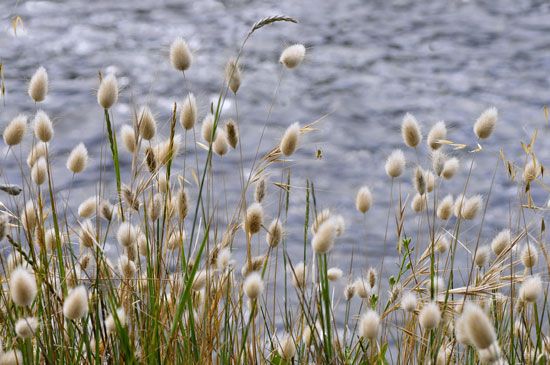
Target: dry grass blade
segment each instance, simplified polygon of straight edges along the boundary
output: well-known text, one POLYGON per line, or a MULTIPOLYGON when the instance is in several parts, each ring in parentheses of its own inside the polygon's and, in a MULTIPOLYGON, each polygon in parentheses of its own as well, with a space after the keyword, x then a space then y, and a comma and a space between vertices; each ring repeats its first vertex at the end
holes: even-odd
POLYGON ((247 35, 247 38, 251 36, 255 31, 267 25, 278 22, 286 22, 297 23, 298 21, 294 18, 282 15, 274 15, 276 16, 272 16, 264 18, 255 23, 247 35))

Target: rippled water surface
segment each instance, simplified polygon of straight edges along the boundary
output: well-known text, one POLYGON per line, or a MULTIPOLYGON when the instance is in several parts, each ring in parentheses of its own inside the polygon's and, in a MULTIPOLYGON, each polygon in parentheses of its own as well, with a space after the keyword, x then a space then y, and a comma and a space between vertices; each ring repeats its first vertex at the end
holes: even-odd
MULTIPOLYGON (((235 117, 235 104, 239 109, 245 165, 250 167, 281 69, 277 61, 283 46, 302 41, 308 48, 307 60, 299 69, 285 72, 259 152, 269 151, 290 122, 307 123, 326 115, 317 132, 307 136, 292 165, 294 190, 289 215, 289 249, 292 254, 300 254, 306 177, 314 180, 318 206, 329 207, 345 216, 348 228, 333 254, 333 263, 347 266, 353 245, 359 258, 359 268, 379 264, 383 251, 387 209, 390 197, 390 183, 383 170, 383 161, 393 148, 402 147, 399 129, 404 112, 412 112, 422 122, 425 131, 438 120, 446 120, 451 140, 474 146, 473 122, 486 107, 497 106, 500 114, 499 126, 482 153, 476 154, 469 191, 491 199, 481 240, 487 240, 510 221, 509 204, 517 192, 500 167, 489 198, 492 174, 497 162, 499 146, 506 147, 507 157, 521 161, 520 140, 527 141, 534 129, 538 129, 537 154, 544 164, 550 157, 548 130, 542 107, 550 100, 550 4, 544 1, 511 0, 495 1, 385 1, 343 0, 337 1, 289 0, 267 1, 19 1, 1 1, 2 29, 0 36, 0 60, 4 65, 7 93, 0 111, 1 125, 20 112, 33 113, 35 107, 26 95, 26 82, 40 64, 47 68, 51 81, 50 94, 42 107, 55 119, 56 186, 66 192, 73 178, 63 169, 67 152, 81 140, 88 146, 92 159, 90 172, 74 179, 72 198, 86 198, 94 192, 99 178, 100 149, 104 140, 102 112, 94 99, 98 71, 116 73, 123 88, 119 102, 113 112, 116 125, 129 122, 135 106, 148 103, 161 121, 161 133, 166 135, 171 106, 190 89, 198 96, 204 114, 219 91, 225 62, 234 54, 252 23, 267 15, 284 14, 297 18, 300 24, 281 23, 267 27, 253 35, 243 55, 244 80, 237 100, 229 98, 224 108, 225 117, 235 117), (195 62, 187 75, 188 85, 168 64, 168 46, 176 36, 186 37, 195 53, 195 62), (354 194, 363 183, 372 186, 376 203, 365 219, 354 210, 354 194), (15 38, 9 28, 9 16, 21 15, 26 28, 15 38), (322 150, 322 159, 315 158, 317 149, 322 150)), ((239 189, 237 152, 221 159, 214 159, 220 204, 239 189)), ((461 157, 463 168, 457 179, 442 186, 443 192, 460 193, 473 155, 466 150, 449 152, 461 157)), ((2 179, 17 182, 17 166, 12 157, 2 158, 2 179)), ((272 186, 266 207, 268 216, 275 213, 280 190, 272 186)), ((548 198, 541 188, 534 189, 534 197, 540 205, 548 198)), ((404 196, 412 191, 408 172, 401 185, 404 196)), ((407 220, 406 231, 413 236, 416 225, 413 219, 407 220)), ((416 163, 415 151, 406 150, 410 167, 416 163)), ((476 238, 480 221, 466 227, 476 238)), ((275 169, 270 181, 279 181, 280 175, 275 169)), ((387 247, 394 247, 392 228, 387 247)), ((388 248, 388 258, 392 263, 395 253, 388 248)), ((126 156, 122 162, 125 169, 131 162, 126 156)), ((418 154, 427 153, 424 144, 418 154)))

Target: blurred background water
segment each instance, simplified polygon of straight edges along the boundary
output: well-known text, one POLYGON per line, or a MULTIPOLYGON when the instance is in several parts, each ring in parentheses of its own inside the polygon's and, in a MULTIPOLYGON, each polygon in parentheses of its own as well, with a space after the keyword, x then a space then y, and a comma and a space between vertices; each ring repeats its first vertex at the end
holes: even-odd
MULTIPOLYGON (((473 122, 484 109, 493 105, 500 110, 498 128, 475 159, 469 194, 480 193, 487 199, 500 147, 506 148, 506 157, 523 162, 520 140, 528 141, 534 130, 538 129, 537 154, 544 165, 550 157, 550 141, 543 108, 550 98, 550 21, 550 2, 527 0, 477 1, 431 0, 371 1, 361 0, 177 1, 129 0, 113 1, 1 1, 0 61, 4 66, 7 93, 0 108, 0 122, 2 126, 18 113, 32 114, 35 110, 26 93, 27 81, 39 65, 45 66, 50 76, 50 93, 41 107, 55 120, 54 158, 56 186, 64 195, 72 184, 73 206, 94 193, 99 179, 100 149, 104 140, 103 114, 96 102, 98 71, 115 72, 123 89, 113 113, 117 128, 130 121, 136 105, 148 104, 159 118, 161 135, 168 135, 168 122, 173 102, 180 101, 189 89, 198 96, 203 116, 220 90, 225 62, 235 54, 251 24, 266 16, 283 14, 297 18, 300 24, 280 23, 262 29, 250 39, 242 58, 244 76, 238 99, 228 98, 223 118, 234 117, 237 101, 246 165, 250 167, 280 73, 278 57, 283 47, 300 41, 309 48, 305 63, 296 70, 285 72, 260 151, 269 151, 289 124, 297 120, 304 124, 325 116, 317 132, 307 136, 293 162, 293 196, 289 213, 288 248, 292 257, 299 257, 303 251, 302 228, 306 177, 315 181, 317 203, 345 216, 348 229, 332 253, 332 263, 347 269, 351 250, 355 246, 356 274, 372 265, 378 266, 385 252, 389 270, 395 271, 396 258, 394 229, 390 228, 387 252, 383 249, 390 185, 383 168, 384 159, 395 148, 403 148, 399 130, 403 114, 411 111, 422 123, 425 133, 436 121, 446 120, 450 140, 474 146, 473 122), (188 86, 168 63, 169 43, 179 35, 187 39, 196 58, 187 75, 188 86), (65 158, 72 147, 83 141, 92 155, 89 172, 73 178, 64 168, 65 158), (356 190, 367 183, 374 193, 375 204, 365 219, 353 209, 356 190), (18 14, 25 25, 14 37, 9 20, 18 14), (323 158, 315 157, 319 148, 323 158)), ((517 187, 508 181, 501 163, 490 197, 489 207, 481 235, 482 243, 518 218, 508 208, 517 195, 517 187)), ((239 190, 238 153, 233 152, 222 159, 214 158, 220 203, 239 190)), ((448 152, 459 157, 463 166, 458 178, 443 185, 442 193, 461 193, 472 156, 468 149, 448 152)), ((18 166, 2 146, 1 175, 3 181, 17 182, 18 166)), ((271 185, 266 210, 269 217, 276 213, 279 189, 271 185)), ((464 245, 475 245, 480 219, 464 227, 471 237, 464 245)), ((404 197, 411 192, 411 168, 401 180, 404 197)), ((533 191, 536 204, 545 205, 547 193, 538 186, 533 191)), ((414 236, 416 219, 411 216, 404 231, 414 236)), ((405 151, 411 167, 417 162, 414 150, 405 151)), ((106 179, 113 198, 114 187, 110 168, 106 179)), ((281 178, 276 169, 269 180, 278 182, 281 178)), ((130 159, 125 155, 122 168, 129 167, 130 159)), ((181 169, 181 156, 175 165, 181 169)), ((423 143, 420 156, 427 151, 423 143)))

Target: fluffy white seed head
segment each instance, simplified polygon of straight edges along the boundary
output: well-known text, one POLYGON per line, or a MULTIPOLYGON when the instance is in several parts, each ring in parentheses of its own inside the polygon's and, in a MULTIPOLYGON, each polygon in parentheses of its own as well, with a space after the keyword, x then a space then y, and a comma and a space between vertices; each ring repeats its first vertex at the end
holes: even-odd
POLYGON ((337 235, 337 228, 336 219, 330 218, 321 224, 318 228, 311 241, 312 247, 314 252, 319 254, 326 253, 330 251, 334 244, 335 239, 337 235))
POLYGON ((435 150, 439 149, 442 145, 441 145, 440 141, 446 139, 447 133, 445 122, 439 121, 431 128, 427 136, 427 145, 431 148, 429 149, 435 150))
POLYGON ((254 234, 259 232, 262 226, 263 220, 263 209, 260 203, 252 203, 248 208, 246 212, 244 227, 245 231, 250 234, 254 234))
POLYGON ((28 93, 32 100, 36 102, 40 102, 44 101, 47 95, 48 91, 48 75, 44 67, 40 66, 35 72, 30 80, 28 89, 28 93))
POLYGON ((469 302, 465 304, 461 318, 464 322, 464 325, 469 341, 475 345, 477 349, 488 349, 496 340, 496 334, 493 326, 485 311, 479 306, 469 302))
POLYGON ((92 216, 96 211, 97 203, 97 197, 93 196, 88 198, 81 203, 78 208, 78 215, 83 218, 88 218, 92 216))
MULTIPOLYGON (((115 318, 113 314, 111 314, 106 318, 105 323, 105 327, 108 333, 112 333, 116 332, 117 327, 115 318)), ((116 310, 116 317, 118 320, 118 322, 121 327, 125 327, 127 322, 126 315, 124 308, 121 307, 116 310)))
POLYGON ((415 311, 417 306, 417 300, 416 295, 412 292, 408 292, 404 293, 401 299, 401 308, 402 308, 406 311, 411 313, 415 311))
POLYGON ((448 194, 441 200, 437 208, 437 214, 438 218, 444 220, 448 220, 450 217, 452 213, 454 204, 452 195, 448 194))
POLYGON ((527 268, 532 268, 537 264, 538 260, 538 252, 535 246, 531 244, 526 244, 521 253, 521 260, 523 265, 527 268))
POLYGON ((120 130, 120 133, 123 144, 128 152, 133 153, 136 151, 137 147, 136 138, 134 130, 131 126, 127 125, 123 125, 120 130))
POLYGON ((217 131, 215 132, 213 136, 212 134, 214 130, 214 117, 210 114, 209 114, 203 119, 201 127, 201 133, 204 140, 209 143, 215 140, 216 135, 217 131))
POLYGON ((48 115, 43 111, 39 110, 36 114, 33 121, 34 127, 34 131, 36 138, 43 142, 49 142, 53 138, 54 132, 52 123, 48 115))
POLYGON ((362 278, 357 278, 353 284, 354 286, 354 292, 360 297, 364 299, 369 298, 371 294, 371 290, 370 286, 366 280, 362 278))
POLYGON ((298 122, 295 122, 288 127, 285 132, 281 140, 279 148, 283 155, 288 156, 292 155, 296 150, 298 146, 300 134, 300 126, 298 122))
POLYGON ((427 196, 416 193, 411 202, 411 207, 413 211, 417 213, 421 212, 425 210, 427 206, 427 196))
POLYGON ((441 175, 444 179, 448 180, 455 176, 459 169, 460 164, 458 159, 454 157, 452 157, 445 161, 441 175))
POLYGON ((23 339, 30 338, 36 334, 39 324, 37 319, 33 317, 25 317, 27 318, 22 318, 17 321, 15 325, 15 329, 17 336, 23 339))
POLYGON ((414 148, 418 146, 422 140, 422 135, 420 127, 418 122, 412 114, 408 113, 404 117, 402 123, 401 129, 402 137, 405 143, 409 147, 414 148))
POLYGON ((339 280, 343 275, 343 271, 340 269, 336 267, 332 267, 334 268, 329 268, 327 271, 327 277, 329 281, 334 282, 339 280))
POLYGON ((136 265, 133 261, 129 259, 127 255, 121 255, 119 258, 118 263, 118 267, 119 271, 124 279, 130 279, 134 277, 137 270, 136 265))
POLYGON ((78 235, 81 246, 90 248, 94 246, 95 240, 95 232, 94 227, 91 221, 92 220, 87 219, 81 223, 81 226, 78 235))
POLYGON ((433 170, 437 176, 441 176, 444 168, 444 165, 447 159, 447 156, 440 150, 433 150, 431 154, 432 166, 433 170))
POLYGON ((215 134, 217 134, 212 147, 214 151, 217 155, 222 156, 226 154, 228 152, 229 146, 226 134, 224 130, 220 130, 215 134))
POLYGON ((491 246, 492 250, 496 256, 498 256, 506 249, 510 246, 511 240, 511 234, 509 229, 504 229, 496 235, 493 239, 491 243, 491 246))
POLYGON ((119 91, 117 79, 112 73, 102 78, 97 94, 98 103, 101 107, 105 109, 109 109, 116 103, 118 99, 118 95, 119 91))
POLYGON ((481 268, 482 267, 487 263, 489 257, 490 251, 489 247, 487 246, 480 246, 475 254, 474 261, 476 265, 477 266, 481 268))
POLYGON ((37 292, 37 286, 34 274, 30 273, 29 271, 24 268, 20 266, 11 273, 9 285, 10 287, 10 294, 13 301, 16 305, 23 307, 30 306, 34 300, 36 296, 37 292))
POLYGON ((230 59, 226 65, 225 72, 225 78, 229 88, 232 92, 236 94, 241 84, 241 73, 240 66, 236 59, 230 59))
POLYGON ((32 167, 40 157, 45 157, 47 153, 47 147, 48 145, 46 143, 38 142, 33 147, 29 153, 26 161, 29 168, 33 168, 32 167))
POLYGON ((282 359, 289 361, 295 356, 296 352, 296 346, 294 340, 290 334, 288 334, 283 337, 283 339, 279 341, 278 352, 282 359))
POLYGON ((267 232, 266 239, 267 244, 271 247, 276 247, 280 242, 283 236, 284 232, 283 226, 282 225, 279 219, 274 219, 270 224, 270 225, 267 232))
POLYGON ((283 50, 282 54, 280 56, 279 62, 283 64, 286 68, 291 69, 298 67, 302 62, 305 58, 306 50, 305 46, 302 44, 295 44, 290 46, 283 50))
POLYGON ((0 365, 19 365, 23 364, 23 357, 21 352, 22 351, 13 349, 5 352, 0 352, 0 365))
POLYGON ((251 272, 246 278, 243 284, 243 289, 247 297, 253 300, 260 296, 264 289, 264 284, 260 274, 256 272, 251 272))
POLYGON ((304 288, 306 283, 307 273, 307 269, 304 263, 300 262, 293 267, 293 269, 294 270, 290 269, 290 273, 292 284, 294 287, 299 288, 304 288))
POLYGON ((186 41, 182 38, 178 36, 172 43, 170 47, 170 60, 173 68, 179 71, 186 71, 191 66, 193 58, 186 41))
POLYGON ((344 289, 344 296, 347 301, 351 300, 354 296, 356 292, 356 290, 355 283, 351 283, 347 285, 346 286, 344 289))
POLYGON ((360 335, 362 337, 371 340, 375 339, 377 336, 379 331, 380 319, 379 314, 372 310, 369 310, 361 316, 359 327, 360 335))
POLYGON ((364 214, 365 213, 369 210, 372 204, 372 194, 368 186, 362 186, 357 193, 356 198, 356 208, 359 212, 364 214))
POLYGON ((34 165, 31 170, 31 177, 34 183, 38 185, 41 185, 46 181, 47 177, 47 165, 46 160, 44 157, 40 157, 36 163, 34 165))
POLYGON ((231 119, 230 119, 225 123, 225 128, 228 140, 229 145, 234 149, 235 149, 238 143, 239 139, 239 132, 237 124, 231 119))
POLYGON ((88 311, 88 296, 86 288, 83 286, 79 286, 72 289, 69 294, 65 300, 63 307, 63 313, 66 318, 70 320, 76 320, 81 318, 87 315, 88 311))
POLYGON ((413 184, 418 194, 422 195, 426 193, 427 189, 427 184, 426 177, 425 173, 421 167, 417 166, 414 172, 413 179, 413 184))
POLYGON ((137 241, 137 233, 136 229, 133 225, 128 222, 123 222, 119 227, 117 233, 117 240, 119 244, 123 247, 129 247, 137 241))
POLYGON ((471 220, 475 218, 480 210, 482 206, 482 199, 481 195, 476 195, 469 198, 464 201, 461 210, 461 217, 467 220, 471 220))
POLYGON ((189 93, 184 100, 181 108, 180 119, 180 124, 185 130, 189 130, 193 128, 197 120, 197 106, 196 99, 193 93, 189 93))
POLYGON ((207 280, 208 278, 206 270, 201 270, 196 273, 196 274, 193 280, 192 287, 193 291, 199 291, 206 287, 207 280))
POLYGON ((525 279, 520 287, 519 298, 525 302, 535 302, 539 297, 543 291, 541 279, 539 276, 530 276, 525 279))
POLYGON ((441 319, 441 312, 436 302, 431 302, 424 305, 419 314, 419 322, 421 326, 424 330, 428 330, 436 328, 439 324, 441 319))
POLYGON ((489 137, 492 133, 495 127, 497 120, 498 116, 498 112, 496 108, 492 107, 484 111, 478 118, 475 123, 473 128, 475 133, 477 137, 481 139, 485 139, 489 137))
POLYGON ((231 250, 228 248, 224 248, 219 251, 216 262, 217 268, 220 270, 224 270, 228 268, 231 263, 231 250))
POLYGON ((138 124, 138 130, 141 137, 146 140, 150 140, 156 135, 157 123, 153 114, 151 110, 148 106, 143 106, 140 111, 138 115, 137 126, 138 124))
POLYGON ((26 132, 27 128, 27 118, 24 114, 20 114, 10 121, 10 122, 4 130, 3 135, 3 139, 5 144, 11 147, 20 144, 26 132))
POLYGON ((450 245, 448 239, 446 238, 447 237, 441 236, 436 240, 434 248, 435 248, 436 253, 437 251, 439 254, 443 254, 448 251, 450 245))
POLYGON ((87 166, 88 162, 88 153, 87 149, 83 143, 79 143, 71 152, 67 160, 66 166, 68 170, 75 174, 84 171, 87 166))
POLYGON ((36 211, 35 206, 32 200, 29 200, 25 205, 24 209, 21 213, 21 222, 23 226, 26 230, 30 232, 30 231, 34 230, 38 220, 38 217, 36 211))
POLYGON ((390 178, 394 178, 399 177, 403 173, 405 166, 406 161, 404 155, 402 151, 398 149, 392 151, 387 158, 385 164, 385 169, 386 173, 390 178))

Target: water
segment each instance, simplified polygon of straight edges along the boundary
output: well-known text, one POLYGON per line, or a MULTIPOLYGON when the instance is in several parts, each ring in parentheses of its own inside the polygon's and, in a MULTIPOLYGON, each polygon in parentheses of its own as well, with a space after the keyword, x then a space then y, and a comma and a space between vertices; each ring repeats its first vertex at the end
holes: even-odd
MULTIPOLYGON (((523 162, 520 140, 527 142, 534 130, 538 128, 537 155, 544 165, 550 157, 550 142, 543 107, 550 98, 550 76, 549 4, 544 1, 376 1, 350 0, 318 2, 313 0, 243 1, 116 1, 27 2, 1 1, 0 12, 3 16, 0 37, 0 57, 5 66, 7 94, 0 110, 1 124, 21 112, 32 113, 35 108, 26 94, 26 82, 40 64, 47 68, 51 81, 49 98, 42 106, 55 120, 55 178, 57 187, 65 191, 73 184, 72 198, 87 198, 95 188, 99 177, 100 149, 104 136, 102 113, 95 100, 98 70, 116 73, 123 88, 120 99, 113 112, 117 126, 130 121, 135 105, 148 103, 161 121, 161 133, 166 136, 172 103, 181 100, 187 88, 168 62, 168 46, 177 35, 187 38, 196 58, 188 76, 189 88, 198 96, 204 114, 218 93, 225 62, 235 53, 252 23, 265 16, 284 14, 298 18, 299 24, 282 23, 266 27, 252 37, 243 55, 244 81, 237 97, 246 167, 251 163, 279 75, 278 55, 284 46, 300 41, 308 47, 307 61, 297 70, 285 72, 260 152, 265 152, 274 145, 285 128, 294 121, 307 123, 326 115, 317 132, 306 137, 293 165, 294 197, 291 201, 288 247, 293 256, 302 254, 301 223, 303 219, 305 177, 315 181, 317 203, 345 215, 348 228, 332 255, 332 263, 347 267, 353 245, 358 256, 356 274, 370 265, 378 266, 385 251, 389 269, 395 272, 394 231, 390 226, 387 251, 383 246, 390 184, 383 170, 383 161, 393 148, 403 148, 399 130, 403 113, 412 112, 423 123, 425 133, 437 120, 446 120, 451 140, 474 146, 473 122, 486 107, 497 106, 500 114, 499 127, 475 159, 469 193, 481 193, 487 198, 500 146, 506 147, 506 157, 523 162), (73 178, 63 167, 67 152, 81 140, 88 146, 92 158, 89 173, 73 178), (363 184, 371 185, 376 203, 365 219, 353 209, 355 192, 363 184), (7 14, 22 16, 26 30, 13 38, 7 14), (317 149, 322 150, 322 159, 315 158, 317 149)), ((517 194, 516 187, 499 168, 489 201, 489 208, 481 238, 484 243, 513 218, 508 207, 517 194)), ((239 190, 239 180, 233 173, 239 160, 236 152, 216 160, 217 175, 229 195, 239 190)), ((462 192, 472 154, 466 150, 449 152, 461 158, 463 167, 457 179, 444 185, 441 194, 462 192)), ((2 160, 2 175, 10 181, 16 181, 17 168, 12 156, 2 160)), ((272 186, 266 207, 268 216, 276 211, 279 190, 272 186)), ((475 245, 480 219, 464 228, 472 235, 465 245, 475 245)), ((544 205, 548 195, 538 186, 533 192, 536 203, 544 205)), ((223 113, 227 118, 235 114, 235 99, 229 98, 223 113)), ((411 193, 410 172, 401 180, 404 194, 411 193)), ((415 235, 415 219, 406 222, 406 232, 415 235)), ((414 151, 406 150, 410 167, 417 161, 414 151)), ((276 169, 270 179, 277 182, 281 177, 276 169)), ((123 168, 129 166, 129 159, 123 159, 123 168)))

